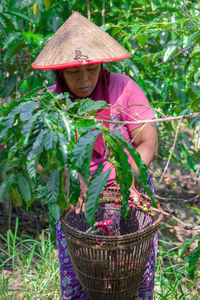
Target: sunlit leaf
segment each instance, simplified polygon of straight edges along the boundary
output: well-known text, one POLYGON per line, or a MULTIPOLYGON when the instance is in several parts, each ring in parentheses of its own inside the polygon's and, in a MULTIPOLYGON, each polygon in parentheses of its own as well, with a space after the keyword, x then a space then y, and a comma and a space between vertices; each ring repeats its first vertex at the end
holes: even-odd
POLYGON ((33 12, 35 16, 37 14, 38 4, 37 2, 33 4, 33 12))
POLYGON ((78 172, 75 170, 73 170, 69 169, 69 179, 70 181, 69 184, 70 182, 69 189, 70 187, 69 194, 70 203, 75 204, 76 204, 80 195, 80 182, 78 172))
POLYGON ((164 62, 165 62, 173 55, 177 48, 177 45, 171 44, 172 45, 168 45, 166 50, 164 54, 163 61, 164 62))
POLYGON ((23 203, 21 194, 20 193, 18 189, 16 188, 18 187, 12 186, 11 187, 9 193, 10 194, 10 198, 13 204, 18 207, 22 206, 23 203))
POLYGON ((107 107, 106 102, 104 101, 95 101, 88 98, 89 99, 84 99, 80 101, 82 101, 80 106, 77 112, 80 115, 87 113, 91 113, 91 112, 93 113, 98 110, 102 109, 106 109, 107 107))
POLYGON ((51 1, 49 0, 43 0, 43 2, 46 8, 49 9, 51 4, 51 1))

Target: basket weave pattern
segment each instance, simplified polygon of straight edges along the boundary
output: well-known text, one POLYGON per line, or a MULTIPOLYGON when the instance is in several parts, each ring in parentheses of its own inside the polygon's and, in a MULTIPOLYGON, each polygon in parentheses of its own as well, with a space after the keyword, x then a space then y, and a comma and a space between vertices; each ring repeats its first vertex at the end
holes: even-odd
POLYGON ((70 255, 75 272, 82 286, 90 300, 127 300, 132 299, 136 294, 143 276, 148 258, 156 232, 161 222, 162 216, 161 212, 152 212, 149 214, 138 207, 130 211, 125 221, 121 216, 121 207, 112 201, 120 199, 120 194, 118 189, 113 188, 105 190, 101 203, 95 217, 95 221, 100 221, 113 220, 109 228, 112 234, 110 237, 103 231, 96 234, 87 233, 89 226, 86 221, 83 212, 76 214, 73 210, 64 215, 61 221, 63 230, 65 234, 70 255))

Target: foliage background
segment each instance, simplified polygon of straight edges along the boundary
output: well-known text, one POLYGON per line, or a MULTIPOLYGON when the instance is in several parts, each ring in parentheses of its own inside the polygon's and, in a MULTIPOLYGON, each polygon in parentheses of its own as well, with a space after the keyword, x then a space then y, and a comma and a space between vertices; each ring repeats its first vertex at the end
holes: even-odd
MULTIPOLYGON (((191 115, 200 109, 200 87, 199 83, 200 75, 200 5, 198 0, 184 1, 178 0, 174 1, 142 0, 133 1, 129 0, 114 1, 102 0, 95 1, 83 0, 79 1, 71 0, 56 1, 44 0, 35 1, 29 0, 18 1, 14 0, 1 0, 0 7, 0 95, 1 107, 17 99, 34 88, 40 86, 53 84, 55 79, 53 72, 38 71, 31 69, 31 64, 46 42, 71 14, 73 10, 78 11, 95 23, 114 37, 132 54, 131 58, 121 62, 106 65, 111 71, 125 73, 131 77, 141 86, 148 98, 157 118, 163 117, 191 115)), ((164 178, 164 166, 168 167, 169 158, 171 170, 179 165, 183 171, 192 172, 197 178, 199 174, 199 115, 194 118, 187 118, 183 120, 175 120, 171 122, 163 122, 157 123, 159 138, 159 149, 157 157, 158 167, 153 169, 154 175, 164 178)), ((197 252, 195 258, 199 258, 199 246, 197 252)), ((4 172, 0 165, 0 176, 4 172)), ((4 152, 0 151, 0 161, 4 152)))
MULTIPOLYGON (((84 0, 80 1, 58 1, 42 0, 36 1, 26 0, 22 1, 2 0, 0 6, 0 27, 1 31, 0 38, 0 58, 1 62, 0 79, 0 96, 2 102, 9 102, 20 97, 32 89, 41 85, 54 83, 54 72, 32 70, 31 64, 46 42, 70 15, 72 11, 77 10, 110 34, 122 44, 132 54, 131 58, 121 62, 106 65, 110 70, 116 72, 122 72, 128 74, 139 84, 146 94, 154 110, 156 117, 178 116, 193 113, 199 111, 200 95, 199 81, 200 77, 200 44, 200 23, 199 19, 200 11, 199 1, 160 1, 156 0, 150 1, 142 0, 132 1, 128 0, 118 1, 88 1, 84 0)), ((160 142, 158 161, 166 160, 171 155, 171 165, 179 163, 185 168, 193 170, 193 172, 198 173, 199 117, 184 122, 184 127, 189 127, 194 129, 192 138, 186 129, 178 132, 176 146, 171 153, 178 121, 165 123, 158 123, 160 142)))

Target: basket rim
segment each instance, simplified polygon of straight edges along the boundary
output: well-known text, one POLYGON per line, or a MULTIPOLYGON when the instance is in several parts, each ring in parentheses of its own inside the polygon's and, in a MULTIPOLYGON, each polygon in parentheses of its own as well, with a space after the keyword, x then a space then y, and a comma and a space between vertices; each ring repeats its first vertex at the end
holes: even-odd
POLYGON ((119 241, 125 241, 130 239, 131 238, 135 237, 135 239, 139 238, 144 235, 146 235, 151 232, 156 230, 159 226, 163 218, 163 214, 161 210, 156 211, 157 215, 157 217, 152 224, 145 228, 135 232, 122 235, 114 236, 104 236, 96 234, 91 234, 77 229, 75 230, 68 224, 64 222, 67 215, 73 211, 69 209, 70 210, 65 211, 61 217, 61 222, 64 226, 68 228, 68 230, 78 237, 79 236, 83 237, 84 236, 91 239, 96 239, 96 238, 107 241, 108 240, 113 240, 117 239, 119 241))

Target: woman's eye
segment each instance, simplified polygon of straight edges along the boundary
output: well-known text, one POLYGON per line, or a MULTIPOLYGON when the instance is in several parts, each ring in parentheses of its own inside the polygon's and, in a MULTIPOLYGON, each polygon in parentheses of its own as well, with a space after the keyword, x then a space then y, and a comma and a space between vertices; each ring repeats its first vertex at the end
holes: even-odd
POLYGON ((69 75, 74 74, 78 73, 79 72, 75 70, 71 71, 73 70, 69 70, 65 73, 71 74, 69 75))
POLYGON ((91 71, 95 71, 96 70, 96 66, 95 68, 90 68, 87 70, 91 71))

